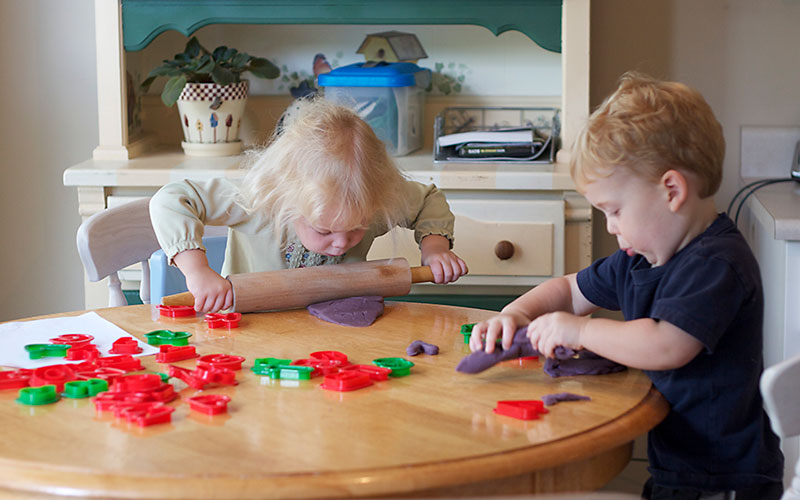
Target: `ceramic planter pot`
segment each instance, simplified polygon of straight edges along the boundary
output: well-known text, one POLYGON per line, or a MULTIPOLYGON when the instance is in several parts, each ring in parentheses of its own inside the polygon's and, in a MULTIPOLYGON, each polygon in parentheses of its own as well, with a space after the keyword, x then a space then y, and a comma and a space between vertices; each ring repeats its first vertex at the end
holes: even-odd
POLYGON ((187 83, 184 88, 177 102, 185 140, 181 143, 185 154, 195 156, 223 156, 239 154, 242 149, 242 143, 238 138, 248 92, 248 81, 243 81, 225 86, 212 83, 187 83))

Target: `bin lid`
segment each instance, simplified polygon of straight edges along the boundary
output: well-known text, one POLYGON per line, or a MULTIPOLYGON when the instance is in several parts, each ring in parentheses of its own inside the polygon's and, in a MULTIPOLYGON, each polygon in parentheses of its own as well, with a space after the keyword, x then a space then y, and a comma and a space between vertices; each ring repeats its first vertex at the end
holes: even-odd
POLYGON ((420 67, 413 63, 404 62, 394 63, 381 62, 373 66, 365 66, 366 63, 357 63, 340 67, 318 76, 319 86, 348 87, 407 87, 417 85, 426 86, 429 79, 430 70, 420 67))

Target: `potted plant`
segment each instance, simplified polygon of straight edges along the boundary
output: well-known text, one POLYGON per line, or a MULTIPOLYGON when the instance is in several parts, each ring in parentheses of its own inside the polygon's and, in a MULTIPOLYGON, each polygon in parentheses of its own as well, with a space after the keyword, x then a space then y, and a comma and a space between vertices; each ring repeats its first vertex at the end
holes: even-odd
POLYGON ((258 78, 273 79, 279 76, 280 70, 267 59, 253 56, 222 45, 210 52, 200 44, 196 37, 192 37, 187 43, 183 52, 175 55, 172 60, 164 60, 162 65, 153 69, 141 86, 146 91, 157 77, 169 77, 161 94, 162 102, 170 107, 177 102, 185 140, 182 145, 186 154, 202 156, 217 156, 235 154, 241 152, 241 142, 238 138, 241 121, 248 92, 248 81, 241 78, 242 73, 247 72, 258 78))

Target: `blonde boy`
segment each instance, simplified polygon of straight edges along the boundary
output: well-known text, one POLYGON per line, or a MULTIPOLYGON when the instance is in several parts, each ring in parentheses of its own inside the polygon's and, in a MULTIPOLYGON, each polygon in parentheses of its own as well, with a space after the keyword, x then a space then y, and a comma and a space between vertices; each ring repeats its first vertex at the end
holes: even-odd
POLYGON ((504 308, 499 315, 474 327, 470 347, 491 352, 499 335, 507 349, 518 326, 528 324, 528 336, 534 348, 550 358, 557 346, 590 350, 613 361, 644 370, 671 405, 671 413, 648 435, 649 479, 642 494, 646 498, 720 498, 736 491, 736 500, 780 498, 783 459, 763 408, 757 384, 763 367, 762 352, 763 297, 758 265, 744 239, 726 214, 717 214, 713 197, 720 184, 725 143, 720 125, 700 93, 680 83, 658 81, 631 72, 623 76, 617 90, 594 112, 575 143, 570 170, 581 194, 607 217, 607 231, 616 237, 620 250, 577 273, 554 279, 534 288, 504 308), (622 311, 625 321, 589 317, 590 313, 600 308, 622 311))

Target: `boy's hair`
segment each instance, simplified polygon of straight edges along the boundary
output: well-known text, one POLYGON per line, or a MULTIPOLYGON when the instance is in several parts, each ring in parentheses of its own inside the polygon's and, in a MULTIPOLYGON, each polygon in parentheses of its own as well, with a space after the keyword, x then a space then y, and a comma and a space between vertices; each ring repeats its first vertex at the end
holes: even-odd
POLYGON ((249 170, 243 180, 241 202, 247 211, 267 211, 278 232, 302 216, 315 225, 326 210, 339 212, 332 223, 352 229, 366 226, 373 222, 383 220, 391 229, 404 217, 406 201, 403 196, 405 179, 388 155, 384 143, 379 140, 370 126, 351 109, 334 104, 321 98, 300 100, 293 105, 290 116, 286 113, 267 147, 247 152, 249 170))
POLYGON ((718 189, 721 181, 725 144, 721 126, 707 103, 699 92, 681 83, 660 81, 629 71, 622 76, 618 88, 594 111, 576 139, 570 161, 571 174, 579 188, 601 177, 611 175, 615 167, 621 166, 642 177, 656 181, 668 170, 673 169, 692 174, 697 181, 697 192, 702 199, 713 195, 718 189))

